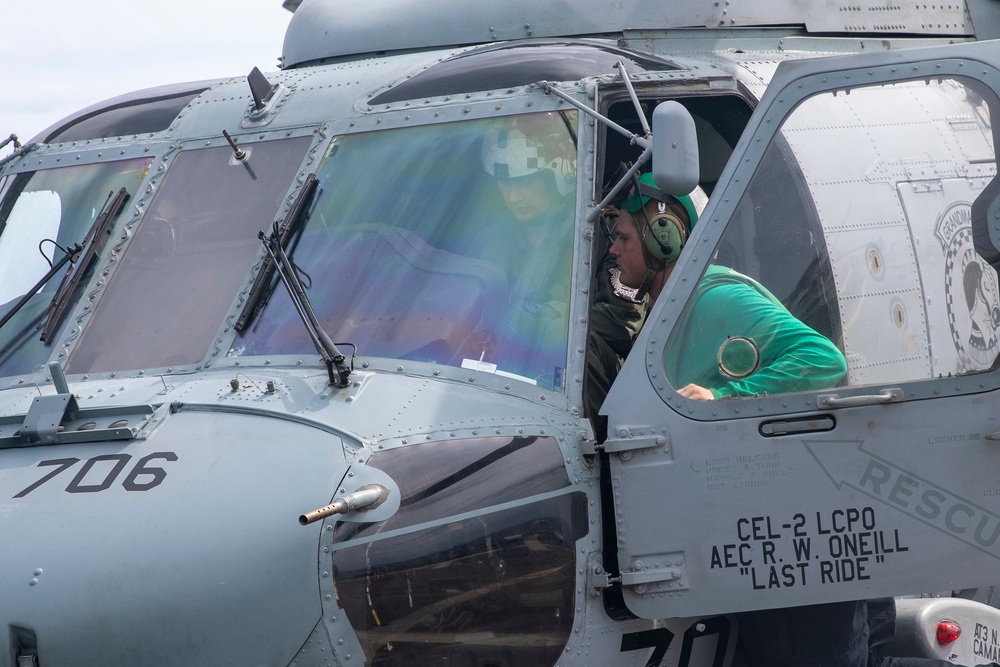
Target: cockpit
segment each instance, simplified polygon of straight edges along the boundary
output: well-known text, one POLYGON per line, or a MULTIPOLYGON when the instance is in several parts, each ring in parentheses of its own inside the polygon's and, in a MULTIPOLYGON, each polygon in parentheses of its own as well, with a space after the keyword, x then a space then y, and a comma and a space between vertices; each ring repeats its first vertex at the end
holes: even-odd
MULTIPOLYGON (((561 392, 565 383, 576 192, 576 112, 544 113, 337 136, 331 141, 317 169, 315 191, 287 239, 287 252, 323 327, 335 341, 365 355, 468 368, 561 392), (545 178, 534 202, 520 192, 529 171, 545 178), (492 172, 497 150, 511 152, 522 164, 492 172), (556 164, 558 169, 537 169, 540 162, 556 164)), ((140 368, 169 368, 199 363, 213 343, 234 297, 260 253, 259 231, 269 231, 311 141, 301 137, 245 143, 246 161, 236 160, 228 145, 179 152, 143 215, 125 213, 123 238, 111 240, 117 266, 108 281, 100 281, 100 302, 77 330, 65 370, 71 373, 98 373, 140 368)), ((21 188, 21 198, 8 197, 7 229, 0 250, 34 268, 18 272, 21 282, 5 285, 4 303, 13 302, 48 268, 23 222, 41 216, 53 247, 84 241, 108 191, 136 193, 153 161, 146 158, 13 176, 6 189, 21 188)), ((315 350, 286 291, 275 278, 244 308, 237 337, 227 353, 230 357, 314 354, 315 350)), ((58 281, 51 279, 5 329, 3 369, 11 374, 33 372, 47 359, 50 351, 30 334, 42 320, 58 281)))

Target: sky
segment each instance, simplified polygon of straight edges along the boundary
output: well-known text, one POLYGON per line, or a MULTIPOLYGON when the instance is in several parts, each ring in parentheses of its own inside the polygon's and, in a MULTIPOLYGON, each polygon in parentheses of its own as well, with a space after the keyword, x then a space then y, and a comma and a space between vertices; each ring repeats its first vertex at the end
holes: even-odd
MULTIPOLYGON (((265 73, 277 71, 284 33, 292 14, 282 7, 282 0, 170 0, 163 2, 131 0, 0 0, 0 142, 15 133, 23 144, 54 123, 80 109, 127 92, 166 84, 247 75, 255 65, 265 73)), ((0 158, 10 153, 10 146, 0 150, 0 158)))

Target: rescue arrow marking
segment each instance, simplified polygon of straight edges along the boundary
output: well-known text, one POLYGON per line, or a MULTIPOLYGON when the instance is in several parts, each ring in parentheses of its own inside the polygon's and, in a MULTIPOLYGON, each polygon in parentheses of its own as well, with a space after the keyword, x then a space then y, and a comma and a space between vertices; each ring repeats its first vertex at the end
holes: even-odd
POLYGON ((979 505, 865 450, 863 441, 803 441, 803 444, 838 490, 845 486, 860 492, 982 552, 1000 559, 996 544, 1000 538, 1000 515, 986 509, 979 505), (856 444, 860 457, 844 457, 844 448, 856 444))

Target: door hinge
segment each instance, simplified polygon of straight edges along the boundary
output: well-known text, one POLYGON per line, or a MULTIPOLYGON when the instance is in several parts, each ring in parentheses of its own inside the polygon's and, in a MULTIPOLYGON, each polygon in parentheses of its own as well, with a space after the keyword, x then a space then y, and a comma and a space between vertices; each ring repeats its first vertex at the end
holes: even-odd
POLYGON ((666 435, 651 436, 615 438, 609 438, 603 444, 603 450, 608 453, 620 453, 660 447, 665 447, 669 445, 669 440, 666 435))
POLYGON ((689 585, 686 575, 684 556, 681 551, 657 556, 648 556, 641 559, 633 559, 631 570, 621 572, 621 586, 633 588, 637 594, 670 592, 689 589, 689 585))
POLYGON ((588 571, 588 591, 591 597, 597 597, 601 595, 604 590, 610 587, 621 583, 621 578, 605 571, 600 563, 591 562, 588 571))

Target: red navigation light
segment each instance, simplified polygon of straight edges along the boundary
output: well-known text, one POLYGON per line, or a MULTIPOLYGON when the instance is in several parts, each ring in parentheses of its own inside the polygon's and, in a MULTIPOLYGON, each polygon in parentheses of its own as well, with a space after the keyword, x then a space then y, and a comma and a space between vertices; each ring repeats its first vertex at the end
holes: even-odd
POLYGON ((961 634, 961 628, 955 621, 940 621, 937 626, 937 640, 940 646, 946 646, 957 640, 961 634))

